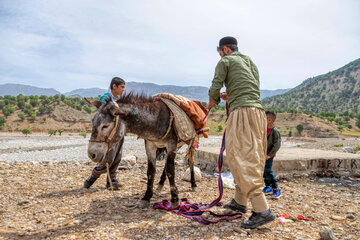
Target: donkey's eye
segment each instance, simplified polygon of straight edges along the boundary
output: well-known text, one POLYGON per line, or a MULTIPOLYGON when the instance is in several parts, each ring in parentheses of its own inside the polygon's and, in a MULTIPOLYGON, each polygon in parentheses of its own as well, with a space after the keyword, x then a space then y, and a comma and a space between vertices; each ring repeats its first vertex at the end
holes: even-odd
POLYGON ((108 126, 106 125, 101 128, 104 129, 108 128, 108 126))

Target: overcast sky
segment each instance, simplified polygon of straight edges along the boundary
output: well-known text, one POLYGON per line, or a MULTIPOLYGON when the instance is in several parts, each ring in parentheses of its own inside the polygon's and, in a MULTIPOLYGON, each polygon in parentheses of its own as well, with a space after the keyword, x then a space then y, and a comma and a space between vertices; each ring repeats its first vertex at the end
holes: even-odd
POLYGON ((260 70, 261 89, 293 88, 305 79, 332 71, 360 57, 360 0, 303 0, 299 1, 279 0, 228 0, 216 1, 130 0, 97 1, 85 0, 48 0, 38 1, 0 0, 0 83, 18 83, 56 89, 63 93, 77 88, 107 88, 112 77, 119 76, 127 81, 148 82, 184 86, 210 86, 216 64, 219 58, 216 48, 221 37, 230 35, 238 39, 239 51, 251 57, 260 70))

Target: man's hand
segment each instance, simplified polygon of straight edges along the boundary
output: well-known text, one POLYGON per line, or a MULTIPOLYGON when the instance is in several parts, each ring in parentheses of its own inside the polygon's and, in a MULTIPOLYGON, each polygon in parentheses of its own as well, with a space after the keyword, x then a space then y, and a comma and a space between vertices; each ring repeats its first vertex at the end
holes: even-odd
POLYGON ((209 102, 206 107, 208 110, 211 110, 211 108, 215 108, 216 110, 217 106, 216 105, 211 98, 210 96, 209 98, 209 102))
POLYGON ((221 94, 220 92, 220 98, 226 101, 227 99, 227 93, 226 92, 222 92, 221 94))
POLYGON ((273 157, 267 155, 266 158, 266 160, 268 160, 273 157))

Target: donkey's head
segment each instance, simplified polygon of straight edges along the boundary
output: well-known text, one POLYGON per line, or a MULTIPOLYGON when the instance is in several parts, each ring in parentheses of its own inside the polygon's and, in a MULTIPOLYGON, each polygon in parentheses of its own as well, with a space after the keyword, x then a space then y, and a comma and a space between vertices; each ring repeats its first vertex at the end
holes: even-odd
POLYGON ((125 135, 125 125, 123 121, 120 117, 122 113, 117 103, 110 101, 106 103, 106 104, 98 100, 88 99, 85 98, 85 100, 98 109, 94 116, 92 120, 92 131, 90 140, 88 146, 88 155, 91 160, 98 163, 102 162, 105 158, 106 153, 112 149, 125 135))

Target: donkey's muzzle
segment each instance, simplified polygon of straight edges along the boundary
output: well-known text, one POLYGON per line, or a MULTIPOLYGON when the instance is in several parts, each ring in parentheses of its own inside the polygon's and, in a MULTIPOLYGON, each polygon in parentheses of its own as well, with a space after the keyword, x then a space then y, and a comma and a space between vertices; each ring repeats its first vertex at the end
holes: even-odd
POLYGON ((92 143, 90 142, 88 146, 88 157, 94 162, 99 163, 102 161, 107 150, 107 145, 103 143, 92 143))

